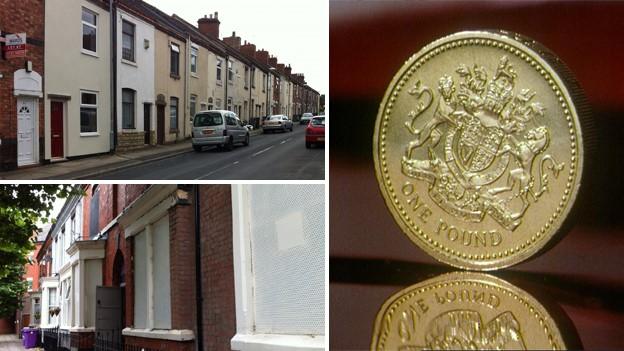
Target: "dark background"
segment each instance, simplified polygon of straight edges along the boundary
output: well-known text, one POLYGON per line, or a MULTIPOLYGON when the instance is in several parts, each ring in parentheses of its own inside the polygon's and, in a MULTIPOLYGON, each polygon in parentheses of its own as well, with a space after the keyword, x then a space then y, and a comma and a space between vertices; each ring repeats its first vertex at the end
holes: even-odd
POLYGON ((571 321, 586 349, 624 349, 624 256, 624 212, 621 204, 624 197, 624 117, 624 2, 568 2, 508 1, 502 2, 364 1, 330 1, 330 108, 331 112, 330 165, 330 345, 332 349, 369 349, 374 319, 378 309, 385 300, 398 290, 450 269, 429 257, 406 237, 395 223, 385 206, 375 176, 372 155, 372 139, 377 110, 388 84, 407 58, 435 39, 463 30, 500 29, 517 32, 538 41, 559 56, 572 71, 585 91, 593 111, 592 117, 597 130, 596 150, 591 156, 593 164, 583 185, 586 191, 572 228, 556 246, 535 258, 495 274, 534 294, 550 296, 554 301, 554 310, 561 309, 571 321))

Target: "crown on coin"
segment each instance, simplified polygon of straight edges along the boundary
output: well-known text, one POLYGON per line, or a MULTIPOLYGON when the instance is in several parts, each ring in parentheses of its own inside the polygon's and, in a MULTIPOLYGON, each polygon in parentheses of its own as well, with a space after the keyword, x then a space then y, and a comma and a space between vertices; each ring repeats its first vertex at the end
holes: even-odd
POLYGON ((507 56, 503 56, 499 61, 499 63, 492 81, 488 84, 483 109, 496 115, 500 114, 513 97, 513 91, 515 80, 517 75, 513 67, 509 62, 507 56))

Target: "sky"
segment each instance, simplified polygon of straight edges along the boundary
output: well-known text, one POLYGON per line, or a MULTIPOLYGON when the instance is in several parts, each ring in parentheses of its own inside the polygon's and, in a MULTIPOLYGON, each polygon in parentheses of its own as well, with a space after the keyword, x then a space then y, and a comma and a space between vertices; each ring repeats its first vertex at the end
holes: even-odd
POLYGON ((328 92, 329 29, 328 18, 328 2, 321 0, 231 0, 215 1, 181 0, 144 0, 170 15, 175 14, 196 25, 199 18, 219 11, 220 37, 230 36, 234 30, 238 36, 256 45, 258 50, 263 49, 268 50, 270 54, 277 57, 280 63, 291 64, 294 73, 304 73, 308 85, 323 94, 328 92))

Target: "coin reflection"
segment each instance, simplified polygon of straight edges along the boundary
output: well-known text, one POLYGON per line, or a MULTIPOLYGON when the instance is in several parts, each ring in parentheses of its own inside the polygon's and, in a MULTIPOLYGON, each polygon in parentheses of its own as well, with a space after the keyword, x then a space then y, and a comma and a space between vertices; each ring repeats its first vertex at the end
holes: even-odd
POLYGON ((521 289, 499 278, 484 273, 464 272, 455 272, 441 275, 406 288, 386 300, 377 315, 371 346, 371 350, 399 350, 404 351, 427 350, 471 350, 494 349, 516 350, 547 349, 566 349, 579 346, 567 343, 555 319, 537 299, 521 289))

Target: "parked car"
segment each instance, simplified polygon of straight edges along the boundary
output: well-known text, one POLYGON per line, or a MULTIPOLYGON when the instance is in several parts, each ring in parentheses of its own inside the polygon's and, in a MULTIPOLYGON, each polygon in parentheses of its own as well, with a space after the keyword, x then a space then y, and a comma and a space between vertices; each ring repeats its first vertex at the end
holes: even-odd
POLYGON ((196 114, 193 120, 192 141, 194 150, 200 152, 204 146, 216 145, 219 148, 226 148, 228 151, 234 149, 234 144, 241 143, 248 147, 250 140, 249 130, 243 124, 236 114, 230 111, 216 110, 211 111, 203 111, 196 114))
POLYGON ((276 130, 280 130, 284 132, 288 130, 292 132, 293 130, 293 123, 288 116, 282 115, 273 115, 266 119, 262 124, 263 132, 272 132, 276 130))
POLYGON ((313 114, 311 113, 305 113, 301 116, 300 123, 301 125, 308 124, 313 117, 313 114))
POLYGON ((306 129, 306 133, 305 140, 306 148, 310 148, 314 145, 325 145, 325 116, 317 116, 312 118, 306 129))

